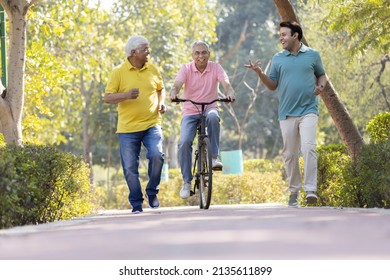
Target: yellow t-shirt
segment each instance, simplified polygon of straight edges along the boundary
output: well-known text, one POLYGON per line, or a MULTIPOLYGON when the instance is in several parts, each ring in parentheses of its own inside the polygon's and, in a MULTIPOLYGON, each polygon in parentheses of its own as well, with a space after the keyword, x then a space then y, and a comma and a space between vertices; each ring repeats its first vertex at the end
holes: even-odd
POLYGON ((162 77, 157 67, 147 62, 142 69, 138 69, 132 65, 127 59, 124 63, 114 68, 110 75, 105 92, 108 93, 120 93, 125 92, 133 88, 139 88, 139 95, 137 99, 126 100, 118 103, 118 116, 117 133, 129 133, 147 130, 147 129, 156 125, 161 125, 161 115, 158 109, 158 91, 164 88, 162 77))

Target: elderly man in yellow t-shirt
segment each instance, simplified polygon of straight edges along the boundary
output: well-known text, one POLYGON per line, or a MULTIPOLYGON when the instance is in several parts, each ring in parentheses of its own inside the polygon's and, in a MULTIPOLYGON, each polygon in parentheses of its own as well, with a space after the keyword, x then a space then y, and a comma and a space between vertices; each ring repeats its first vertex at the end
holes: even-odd
POLYGON ((112 104, 118 104, 118 116, 117 133, 119 137, 120 147, 120 155, 125 178, 130 192, 128 198, 132 208, 132 213, 141 213, 143 210, 142 205, 144 200, 140 182, 138 169, 141 144, 145 146, 147 152, 146 156, 149 161, 148 169, 149 181, 146 187, 145 194, 150 208, 158 208, 160 204, 157 197, 161 177, 161 173, 164 161, 164 155, 162 151, 162 143, 163 137, 161 127, 162 114, 166 109, 164 102, 165 98, 165 91, 162 77, 157 67, 147 61, 150 51, 148 40, 141 36, 131 36, 125 47, 125 51, 127 59, 120 65, 114 68, 109 78, 105 93, 104 102, 112 104))

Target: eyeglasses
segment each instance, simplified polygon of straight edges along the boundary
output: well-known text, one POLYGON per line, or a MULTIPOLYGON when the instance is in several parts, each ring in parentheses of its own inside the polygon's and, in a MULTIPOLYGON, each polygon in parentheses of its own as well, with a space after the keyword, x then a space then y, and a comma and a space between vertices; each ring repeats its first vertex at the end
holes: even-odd
POLYGON ((148 47, 147 47, 143 49, 137 48, 138 51, 149 52, 150 53, 152 49, 148 47))
POLYGON ((194 51, 193 54, 194 56, 198 56, 203 55, 204 56, 210 53, 207 51, 200 51, 202 52, 198 51, 194 51))

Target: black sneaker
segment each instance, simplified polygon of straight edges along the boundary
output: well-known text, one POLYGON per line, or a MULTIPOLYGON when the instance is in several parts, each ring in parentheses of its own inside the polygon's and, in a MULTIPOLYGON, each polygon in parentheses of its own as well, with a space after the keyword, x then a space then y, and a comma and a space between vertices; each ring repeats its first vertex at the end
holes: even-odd
POLYGON ((143 212, 142 205, 138 206, 133 207, 132 212, 134 214, 138 214, 143 212))
POLYGON ((150 208, 158 208, 160 205, 159 201, 157 197, 157 195, 147 195, 146 193, 146 197, 148 200, 148 204, 150 208))
POLYGON ((298 206, 298 193, 291 193, 289 198, 288 207, 295 208, 299 207, 298 206))

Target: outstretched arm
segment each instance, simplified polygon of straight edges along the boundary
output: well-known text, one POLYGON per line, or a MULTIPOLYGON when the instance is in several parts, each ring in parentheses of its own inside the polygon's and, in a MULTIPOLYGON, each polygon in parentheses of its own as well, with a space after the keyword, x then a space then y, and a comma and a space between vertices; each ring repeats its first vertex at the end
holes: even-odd
POLYGON ((261 66, 260 60, 258 60, 254 63, 250 60, 249 59, 249 63, 244 65, 244 66, 253 70, 254 70, 262 82, 268 89, 272 90, 276 90, 276 89, 278 85, 277 81, 275 81, 271 79, 266 75, 263 72, 263 71, 260 66, 261 66))

